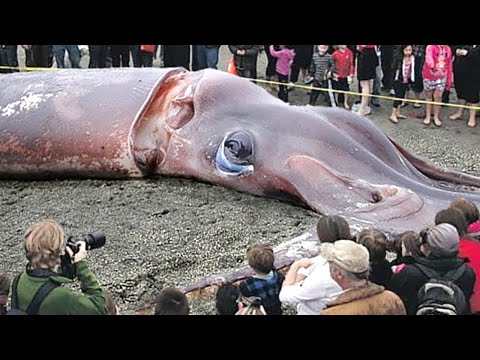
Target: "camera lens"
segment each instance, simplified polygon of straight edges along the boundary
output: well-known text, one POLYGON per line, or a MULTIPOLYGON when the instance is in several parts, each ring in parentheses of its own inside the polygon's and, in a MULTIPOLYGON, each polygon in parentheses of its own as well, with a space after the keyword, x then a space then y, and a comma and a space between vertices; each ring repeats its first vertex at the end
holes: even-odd
POLYGON ((85 236, 86 247, 88 251, 89 250, 99 248, 105 245, 106 239, 105 235, 101 231, 97 231, 85 236))

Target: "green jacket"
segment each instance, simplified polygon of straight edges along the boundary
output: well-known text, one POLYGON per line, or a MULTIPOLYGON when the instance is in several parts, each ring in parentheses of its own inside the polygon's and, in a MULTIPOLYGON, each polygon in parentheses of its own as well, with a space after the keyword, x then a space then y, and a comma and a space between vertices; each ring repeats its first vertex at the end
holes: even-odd
MULTIPOLYGON (((76 264, 77 277, 81 283, 82 293, 74 291, 62 286, 55 288, 45 299, 39 308, 38 315, 107 315, 106 300, 103 292, 98 281, 95 276, 88 267, 86 262, 81 261, 76 264)), ((21 310, 25 311, 39 288, 50 279, 60 284, 70 283, 74 280, 58 275, 47 277, 35 277, 24 272, 20 277, 17 288, 17 293, 18 305, 21 310)))

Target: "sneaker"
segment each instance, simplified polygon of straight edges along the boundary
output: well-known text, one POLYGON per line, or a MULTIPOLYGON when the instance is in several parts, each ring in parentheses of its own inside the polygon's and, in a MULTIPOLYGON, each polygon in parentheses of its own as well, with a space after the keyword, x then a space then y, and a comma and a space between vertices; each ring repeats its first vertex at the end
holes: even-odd
POLYGON ((367 111, 363 114, 360 113, 359 109, 356 111, 353 112, 357 114, 357 115, 364 116, 370 115, 372 112, 370 107, 367 107, 366 110, 367 111))
POLYGON ((372 98, 370 101, 370 103, 372 106, 379 107, 380 105, 380 103, 378 98, 372 98))
POLYGON ((305 84, 309 84, 313 82, 314 78, 310 76, 307 76, 309 77, 303 79, 303 83, 305 84))

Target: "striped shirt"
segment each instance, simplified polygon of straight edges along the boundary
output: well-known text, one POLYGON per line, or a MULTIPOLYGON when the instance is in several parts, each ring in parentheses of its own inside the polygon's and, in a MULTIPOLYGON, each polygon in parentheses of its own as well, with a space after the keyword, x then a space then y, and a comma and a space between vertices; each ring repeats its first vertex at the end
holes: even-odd
POLYGON ((310 72, 316 81, 326 81, 328 76, 335 72, 335 63, 333 58, 331 54, 326 53, 322 55, 317 52, 313 55, 311 64, 310 68, 310 72))

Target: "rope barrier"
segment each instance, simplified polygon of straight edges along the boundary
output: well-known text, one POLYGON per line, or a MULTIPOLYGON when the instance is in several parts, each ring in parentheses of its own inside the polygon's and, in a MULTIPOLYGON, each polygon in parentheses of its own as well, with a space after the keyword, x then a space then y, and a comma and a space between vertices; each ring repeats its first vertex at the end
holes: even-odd
MULTIPOLYGON (((434 105, 438 105, 455 108, 471 109, 476 110, 480 110, 480 106, 470 106, 457 104, 438 102, 431 101, 425 100, 405 99, 397 98, 393 96, 366 94, 361 93, 352 91, 347 91, 314 87, 315 86, 293 84, 267 80, 246 78, 247 79, 257 83, 260 83, 276 85, 281 85, 285 86, 305 89, 310 90, 314 90, 326 92, 341 93, 349 95, 358 96, 366 96, 370 98, 375 98, 394 101, 396 100, 408 103, 429 104, 434 105)), ((0 69, 16 70, 25 71, 55 71, 60 69, 54 68, 24 67, 0 66, 0 69)))
POLYGON ((249 80, 260 83, 272 84, 288 86, 306 89, 309 90, 317 90, 327 92, 341 93, 350 95, 361 96, 367 96, 371 98, 375 98, 387 100, 396 100, 404 102, 416 103, 437 105, 441 105, 449 107, 469 109, 480 110, 480 106, 471 106, 439 102, 430 101, 424 100, 404 99, 398 98, 391 96, 378 95, 368 94, 364 94, 356 92, 331 89, 324 88, 320 88, 312 86, 294 84, 258 79, 249 79, 249 80))

